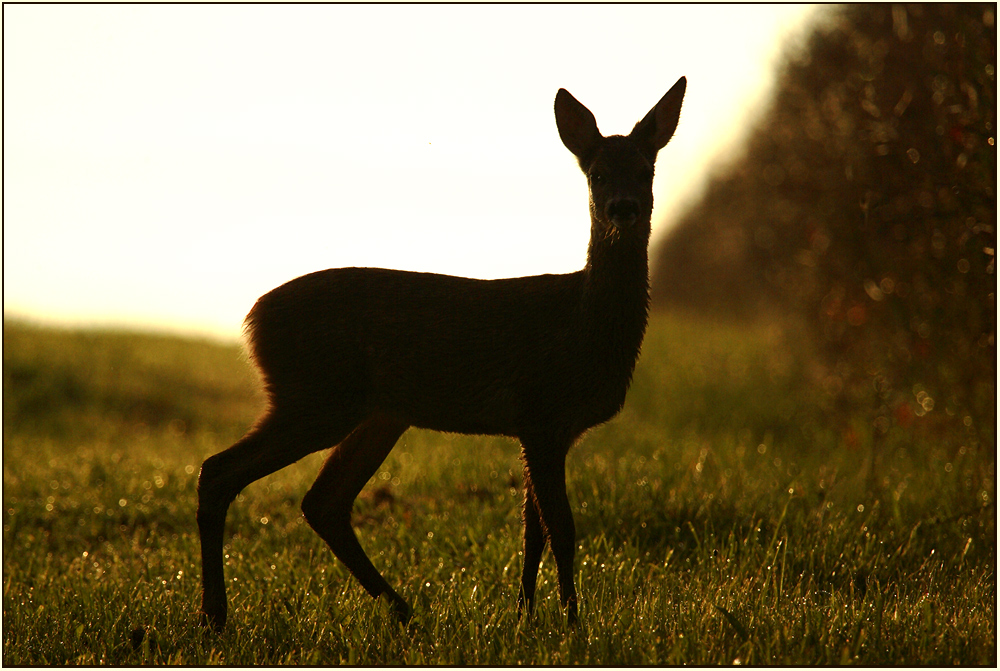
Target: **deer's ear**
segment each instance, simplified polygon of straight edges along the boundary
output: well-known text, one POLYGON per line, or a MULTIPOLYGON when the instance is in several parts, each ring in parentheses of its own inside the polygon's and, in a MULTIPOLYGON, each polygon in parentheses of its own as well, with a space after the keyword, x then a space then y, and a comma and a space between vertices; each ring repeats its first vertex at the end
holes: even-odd
POLYGON ((602 137, 597 127, 595 118, 589 110, 564 89, 559 89, 556 97, 554 106, 557 125, 560 136, 565 146, 583 163, 595 150, 602 137))
POLYGON ((657 152, 665 146, 671 138, 678 124, 680 112, 686 88, 686 77, 681 77, 674 85, 633 129, 629 137, 635 140, 647 155, 654 159, 657 152))

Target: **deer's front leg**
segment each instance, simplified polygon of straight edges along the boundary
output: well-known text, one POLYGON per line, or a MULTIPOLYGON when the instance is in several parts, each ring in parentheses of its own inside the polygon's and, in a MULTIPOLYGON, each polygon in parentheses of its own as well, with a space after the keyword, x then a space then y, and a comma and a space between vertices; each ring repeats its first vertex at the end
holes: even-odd
POLYGON ((524 537, 523 544, 523 565, 520 590, 518 601, 518 617, 526 611, 529 616, 533 609, 537 575, 542 553, 544 549, 545 541, 540 519, 534 497, 531 491, 531 483, 529 474, 525 468, 525 494, 523 508, 524 537))
MULTIPOLYGON (((565 485, 565 456, 572 441, 560 441, 526 440, 522 438, 523 452, 532 494, 544 534, 548 539, 555 558, 559 581, 561 603, 566 610, 570 625, 577 622, 577 597, 573 576, 573 566, 575 550, 575 527, 565 485)), ((525 567, 528 568, 528 557, 526 552, 525 567)))

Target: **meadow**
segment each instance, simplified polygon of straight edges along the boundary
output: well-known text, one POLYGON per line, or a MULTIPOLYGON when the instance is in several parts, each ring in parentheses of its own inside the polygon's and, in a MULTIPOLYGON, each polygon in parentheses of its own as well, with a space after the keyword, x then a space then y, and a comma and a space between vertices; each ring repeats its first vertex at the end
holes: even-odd
POLYGON ((983 426, 913 393, 914 416, 883 433, 873 430, 869 414, 844 412, 823 388, 823 371, 806 342, 793 327, 720 323, 654 314, 625 409, 616 419, 591 431, 569 452, 567 478, 578 531, 577 569, 581 622, 569 628, 559 607, 554 563, 545 552, 534 616, 518 620, 521 473, 515 441, 408 430, 354 507, 356 530, 376 566, 415 609, 409 625, 399 625, 385 603, 372 600, 304 522, 298 505, 324 458, 319 453, 248 487, 229 510, 226 543, 230 620, 222 635, 199 627, 200 565, 195 509, 200 462, 238 439, 264 405, 254 372, 239 346, 145 334, 51 330, 5 320, 3 343, 3 665, 267 664, 452 665, 579 664, 996 665, 995 419, 983 426))

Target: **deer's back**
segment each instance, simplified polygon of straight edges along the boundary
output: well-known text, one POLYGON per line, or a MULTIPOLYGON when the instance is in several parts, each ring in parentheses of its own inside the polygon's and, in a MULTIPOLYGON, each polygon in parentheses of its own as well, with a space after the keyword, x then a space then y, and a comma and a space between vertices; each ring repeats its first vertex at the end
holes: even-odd
POLYGON ((519 435, 537 425, 588 423, 585 419, 562 417, 580 403, 586 390, 587 353, 580 323, 581 273, 492 280, 480 280, 433 274, 362 268, 325 270, 298 278, 262 296, 246 319, 252 355, 261 369, 274 405, 289 403, 314 406, 318 413, 332 402, 355 408, 361 413, 377 411, 393 413, 411 425, 456 432, 519 435))

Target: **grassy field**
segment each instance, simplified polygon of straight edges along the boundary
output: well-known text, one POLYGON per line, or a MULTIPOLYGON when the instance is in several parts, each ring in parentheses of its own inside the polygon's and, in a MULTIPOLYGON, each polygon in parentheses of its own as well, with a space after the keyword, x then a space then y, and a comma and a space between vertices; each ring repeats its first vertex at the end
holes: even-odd
POLYGON ((658 316, 653 319, 625 411, 615 420, 590 432, 569 454, 568 482, 578 530, 577 583, 581 597, 581 626, 569 629, 560 610, 552 555, 544 555, 535 617, 518 621, 520 469, 515 441, 408 431, 355 505, 356 529, 374 563, 415 609, 408 626, 398 625, 385 603, 372 601, 303 521, 298 505, 323 459, 316 454, 247 488, 230 509, 226 546, 231 621, 221 636, 199 628, 200 566, 195 514, 197 474, 204 458, 237 440, 263 405, 254 373, 238 347, 146 335, 44 330, 5 321, 3 345, 3 665, 266 664, 590 664, 595 665, 714 664, 996 665, 995 420, 981 427, 939 406, 874 439, 869 416, 840 414, 815 380, 821 376, 805 344, 775 328, 719 325, 658 316))

